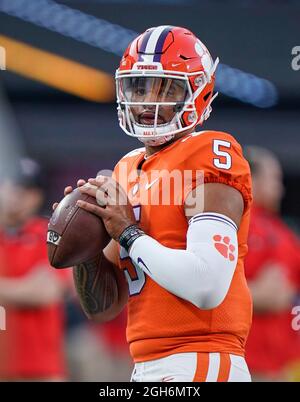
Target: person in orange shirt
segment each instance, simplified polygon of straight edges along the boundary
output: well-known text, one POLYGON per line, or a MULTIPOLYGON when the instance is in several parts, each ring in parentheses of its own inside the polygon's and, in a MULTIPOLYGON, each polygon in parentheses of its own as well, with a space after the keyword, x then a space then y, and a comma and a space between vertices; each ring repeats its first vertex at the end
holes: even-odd
POLYGON ((246 354, 251 371, 255 380, 276 381, 289 380, 294 375, 289 367, 298 364, 298 377, 299 379, 300 347, 300 334, 292 325, 293 317, 292 313, 293 307, 297 305, 297 296, 300 292, 300 241, 279 216, 281 201, 284 193, 282 169, 278 160, 274 154, 268 150, 260 147, 248 146, 245 154, 250 164, 253 181, 254 206, 251 211, 251 219, 249 233, 249 252, 245 260, 245 271, 252 294, 254 310, 253 322, 246 349, 246 354))
MULTIPOLYGON (((213 61, 205 45, 190 31, 182 27, 160 26, 147 30, 130 44, 124 54, 116 75, 119 121, 125 133, 142 141, 145 147, 130 152, 116 165, 112 178, 99 175, 85 184, 84 180, 77 181, 81 191, 97 198, 99 206, 79 201, 80 207, 101 217, 112 240, 103 252, 102 258, 74 268, 74 280, 83 309, 90 318, 97 320, 111 320, 128 304, 127 338, 135 365, 131 381, 251 381, 244 357, 245 344, 251 322, 251 299, 244 275, 243 260, 247 250, 247 237, 251 199, 251 181, 249 167, 236 140, 230 134, 214 131, 194 131, 210 116, 217 61, 213 61), (111 276, 118 286, 118 299, 111 304, 99 289, 102 263, 111 266, 111 276)), ((72 191, 72 187, 66 187, 65 193, 72 191)))
POLYGON ((0 190, 0 304, 6 311, 6 325, 5 330, 0 331, 1 356, 0 363, 0 379, 10 381, 61 380, 66 376, 63 339, 64 331, 64 310, 62 301, 67 286, 71 284, 68 271, 54 272, 49 266, 45 241, 45 233, 47 229, 47 220, 38 216, 38 212, 43 202, 43 180, 39 165, 31 159, 25 158, 20 160, 19 173, 16 177, 2 179, 0 190))

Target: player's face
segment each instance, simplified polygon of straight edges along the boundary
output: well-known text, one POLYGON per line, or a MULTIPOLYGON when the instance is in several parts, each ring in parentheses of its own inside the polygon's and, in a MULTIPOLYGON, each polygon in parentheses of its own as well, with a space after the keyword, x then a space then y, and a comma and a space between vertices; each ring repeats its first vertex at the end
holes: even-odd
POLYGON ((26 221, 27 218, 35 213, 41 205, 43 197, 41 191, 37 189, 28 189, 21 186, 8 181, 1 184, 0 199, 0 219, 2 223, 6 226, 15 226, 21 224, 26 221))
POLYGON ((140 103, 140 105, 135 105, 130 107, 133 117, 136 123, 149 126, 153 126, 155 123, 156 105, 150 103, 155 103, 172 102, 177 104, 175 105, 159 105, 157 112, 157 125, 160 125, 168 123, 172 120, 176 112, 176 108, 182 104, 186 98, 188 92, 186 82, 180 79, 163 78, 155 77, 134 77, 123 79, 123 91, 125 99, 130 102, 140 103))

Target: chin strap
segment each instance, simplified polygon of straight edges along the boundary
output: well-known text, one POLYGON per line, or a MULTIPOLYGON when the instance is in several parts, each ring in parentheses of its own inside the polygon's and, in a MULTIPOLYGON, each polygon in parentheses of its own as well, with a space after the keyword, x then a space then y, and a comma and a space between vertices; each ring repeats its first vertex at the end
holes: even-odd
POLYGON ((145 144, 152 146, 158 146, 170 141, 171 140, 175 137, 175 134, 167 135, 168 133, 169 132, 177 130, 177 127, 175 123, 165 125, 160 127, 156 127, 155 131, 155 135, 153 128, 149 126, 149 129, 145 126, 140 125, 136 123, 132 123, 134 131, 135 134, 140 141, 145 144), (149 130, 149 138, 144 134, 149 130), (156 134, 160 135, 159 137, 155 137, 156 134), (165 136, 161 136, 162 134, 166 134, 165 136))

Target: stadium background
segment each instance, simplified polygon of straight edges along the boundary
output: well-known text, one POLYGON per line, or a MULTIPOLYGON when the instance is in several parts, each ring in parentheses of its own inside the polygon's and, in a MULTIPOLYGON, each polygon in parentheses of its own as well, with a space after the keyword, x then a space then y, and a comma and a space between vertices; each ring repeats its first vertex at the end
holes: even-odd
MULTIPOLYGON (((6 70, 0 70, 0 171, 3 178, 19 155, 28 155, 41 163, 46 173, 47 201, 42 212, 47 216, 51 214, 50 205, 60 198, 66 184, 74 184, 78 177, 91 177, 101 169, 111 169, 121 156, 140 144, 126 136, 118 126, 113 83, 112 78, 123 50, 134 36, 148 27, 167 24, 184 26, 192 30, 209 48, 213 57, 219 56, 221 63, 217 73, 217 89, 220 93, 213 105, 213 113, 204 128, 231 132, 243 144, 261 145, 275 151, 284 167, 286 190, 283 206, 284 217, 297 230, 300 224, 299 193, 300 165, 299 161, 300 139, 299 133, 300 71, 292 70, 292 49, 300 43, 300 1, 244 0, 237 1, 171 0, 136 1, 132 0, 62 0, 55 2, 51 0, 0 0, 0 45, 6 49, 6 70)), ((69 309, 69 327, 81 319, 80 313, 71 305, 69 309)))

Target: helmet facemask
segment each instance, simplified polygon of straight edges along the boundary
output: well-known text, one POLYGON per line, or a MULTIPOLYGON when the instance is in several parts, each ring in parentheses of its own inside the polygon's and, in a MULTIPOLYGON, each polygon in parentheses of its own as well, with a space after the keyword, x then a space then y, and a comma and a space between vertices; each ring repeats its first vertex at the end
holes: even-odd
POLYGON ((129 72, 117 72, 116 79, 117 87, 118 109, 121 128, 129 135, 137 138, 143 142, 152 145, 160 145, 172 139, 176 134, 187 130, 195 126, 199 117, 196 110, 195 104, 195 100, 206 85, 206 78, 203 72, 197 72, 197 78, 200 85, 194 93, 187 73, 178 73, 174 74, 174 71, 158 73, 158 71, 153 72, 137 71, 132 70, 129 72), (183 114, 188 112, 189 120, 190 124, 186 125, 182 118, 183 114))
POLYGON ((141 70, 117 71, 116 76, 118 111, 120 125, 123 130, 129 135, 137 138, 144 143, 154 146, 160 145, 173 139, 176 134, 184 132, 200 124, 209 117, 211 109, 211 102, 217 95, 213 96, 207 107, 201 116, 198 115, 195 103, 197 99, 211 80, 218 63, 218 58, 213 65, 209 75, 202 71, 191 73, 187 73, 159 70, 149 71, 141 70), (188 116, 184 120, 183 116, 188 116), (193 89, 191 83, 193 80, 193 89))

